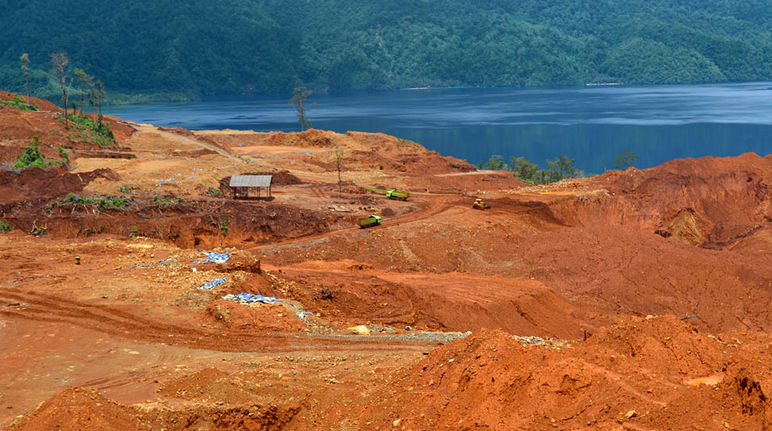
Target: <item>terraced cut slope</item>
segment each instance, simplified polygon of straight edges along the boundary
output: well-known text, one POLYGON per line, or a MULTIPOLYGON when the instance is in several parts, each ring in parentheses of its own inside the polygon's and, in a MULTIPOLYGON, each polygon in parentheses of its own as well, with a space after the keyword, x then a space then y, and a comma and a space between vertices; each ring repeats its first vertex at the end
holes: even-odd
POLYGON ((506 172, 478 171, 465 162, 425 150, 420 145, 379 134, 326 132, 270 133, 168 129, 107 118, 117 141, 107 149, 65 130, 53 105, 35 113, 0 105, 0 222, 0 326, 0 427, 12 430, 85 429, 247 429, 770 429, 772 425, 772 155, 676 160, 648 170, 631 169, 543 186, 524 184, 506 172), (272 201, 234 201, 227 179, 233 175, 274 173, 272 201), (60 147, 70 153, 68 162, 45 168, 10 168, 35 136, 45 159, 59 161, 60 147), (402 202, 365 190, 369 188, 409 190, 410 198, 402 202), (383 217, 381 226, 360 230, 355 221, 374 213, 383 217), (476 196, 487 200, 491 210, 471 209, 476 196), (334 150, 344 150, 340 184, 334 150))

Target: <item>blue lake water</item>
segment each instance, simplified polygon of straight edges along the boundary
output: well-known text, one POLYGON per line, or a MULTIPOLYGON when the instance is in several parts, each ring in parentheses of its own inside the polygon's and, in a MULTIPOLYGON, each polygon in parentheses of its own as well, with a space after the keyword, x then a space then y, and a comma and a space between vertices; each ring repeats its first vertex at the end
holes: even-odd
MULTIPOLYGON (((745 152, 755 152, 761 155, 772 153, 772 82, 755 83, 679 86, 570 88, 548 89, 447 89, 405 90, 386 93, 345 96, 310 96, 308 117, 315 128, 344 132, 350 130, 385 133, 418 142, 430 149, 477 163, 496 153, 505 157, 520 156, 541 164, 562 154, 576 159, 576 166, 588 173, 598 173, 611 168, 617 155, 628 148, 637 154, 636 167, 647 168, 675 158, 738 155, 745 152)), ((293 107, 284 99, 241 99, 212 100, 188 104, 153 104, 107 107, 105 112, 131 121, 198 130, 227 128, 260 131, 281 130, 286 131, 299 130, 293 107)))

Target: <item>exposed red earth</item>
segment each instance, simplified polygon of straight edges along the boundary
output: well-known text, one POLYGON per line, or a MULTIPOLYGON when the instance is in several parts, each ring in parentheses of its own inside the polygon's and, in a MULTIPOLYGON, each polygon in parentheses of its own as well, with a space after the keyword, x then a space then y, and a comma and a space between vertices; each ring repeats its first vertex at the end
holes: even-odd
POLYGON ((772 155, 674 160, 652 169, 619 171, 542 186, 529 186, 503 171, 478 171, 466 162, 426 150, 418 144, 382 134, 312 130, 298 133, 166 129, 107 117, 117 142, 105 148, 66 129, 55 106, 36 99, 40 113, 0 105, 0 219, 11 231, 0 235, 0 427, 15 430, 84 429, 124 430, 243 429, 636 429, 754 430, 772 428, 772 155), (238 174, 274 174, 272 201, 234 201, 227 179, 238 174), (35 135, 46 159, 59 161, 62 147, 71 155, 63 167, 19 169, 11 166, 35 135), (367 188, 409 190, 408 201, 391 200, 367 188), (372 213, 383 217, 381 226, 360 230, 355 221, 372 213), (233 296, 242 293, 278 299, 278 303, 249 303, 233 296), (226 262, 200 262, 212 251, 231 254, 226 262), (492 207, 482 212, 470 207, 479 196, 492 207), (344 153, 339 185, 335 151, 344 153))

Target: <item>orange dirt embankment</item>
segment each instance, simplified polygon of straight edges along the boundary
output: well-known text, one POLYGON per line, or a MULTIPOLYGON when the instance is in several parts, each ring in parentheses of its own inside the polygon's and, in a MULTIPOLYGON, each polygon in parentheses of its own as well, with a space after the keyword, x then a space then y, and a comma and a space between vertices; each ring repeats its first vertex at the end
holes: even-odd
MULTIPOLYGON (((88 136, 91 131, 82 131, 72 125, 68 130, 63 121, 59 120, 62 111, 54 106, 49 107, 50 101, 40 105, 42 110, 38 112, 28 112, 14 107, 0 105, 0 163, 11 163, 17 159, 26 146, 30 144, 34 136, 39 137, 39 148, 42 155, 47 159, 54 161, 62 161, 61 155, 55 148, 60 147, 69 152, 70 160, 80 156, 93 157, 131 157, 120 143, 133 134, 134 129, 118 118, 107 116, 103 119, 111 129, 117 141, 112 147, 101 147, 88 136)), ((96 114, 87 114, 92 120, 96 121, 96 114)))
POLYGON ((591 181, 615 194, 616 198, 613 204, 603 209, 611 221, 615 219, 618 223, 679 240, 683 242, 709 248, 721 248, 743 239, 758 230, 772 225, 772 155, 762 158, 752 152, 733 158, 706 157, 698 159, 685 159, 673 160, 655 168, 644 170, 611 171, 591 181))
POLYGON ((118 404, 100 395, 97 391, 75 387, 59 393, 36 409, 33 415, 25 417, 8 427, 8 431, 23 430, 27 431, 61 429, 73 430, 84 429, 99 431, 123 430, 130 431, 205 429, 232 429, 249 430, 280 429, 293 419, 298 410, 297 406, 281 408, 251 404, 235 407, 206 406, 198 404, 185 407, 170 408, 163 406, 148 409, 141 406, 126 406, 118 404))
POLYGON ((431 152, 414 143, 380 134, 323 132, 265 133, 230 131, 189 131, 111 121, 119 143, 106 151, 64 129, 54 112, 31 113, 0 107, 0 128, 11 135, 0 142, 0 162, 13 161, 37 134, 46 157, 58 160, 57 144, 73 150, 69 168, 0 172, 0 219, 18 229, 0 236, 0 348, 0 367, 15 377, 0 382, 0 424, 28 411, 11 429, 93 428, 152 429, 439 429, 617 429, 681 429, 696 425, 705 429, 770 429, 770 331, 772 327, 772 219, 770 209, 772 155, 677 160, 652 169, 619 171, 542 186, 524 185, 508 172, 477 171, 467 163, 431 152), (235 201, 222 194, 221 181, 235 174, 275 172, 274 200, 266 202, 235 201), (292 303, 245 305, 222 298, 240 292, 273 296, 292 303), (226 264, 196 263, 203 255, 192 247, 235 253, 226 264), (363 187, 408 189, 409 201, 392 201, 363 187), (106 194, 127 199, 117 206, 64 198, 68 192, 99 201, 106 194), (383 225, 358 230, 355 219, 372 213, 383 215, 383 225), (427 329, 476 333, 436 349, 436 344, 464 334, 420 331, 427 329), (479 196, 489 202, 491 210, 472 210, 472 199, 479 196), (335 149, 344 150, 339 186, 335 149))
MULTIPOLYGON (((140 236, 170 241, 181 247, 211 248, 216 246, 245 245, 306 236, 326 232, 342 223, 347 226, 351 221, 333 213, 301 209, 286 205, 231 201, 226 204, 210 200, 176 202, 174 197, 162 196, 157 200, 146 198, 131 198, 124 207, 102 209, 96 204, 70 203, 62 199, 39 199, 0 205, 0 218, 24 232, 29 232, 35 227, 44 228, 46 234, 54 238, 75 238, 106 234, 127 238, 140 236)), ((78 176, 73 174, 65 174, 61 177, 65 179, 78 176)), ((101 197, 84 195, 98 202, 101 197)))
POLYGON ((442 274, 406 274, 380 271, 352 261, 342 262, 321 262, 308 262, 296 267, 284 267, 277 275, 287 283, 281 294, 299 301, 309 310, 328 320, 347 326, 371 323, 402 328, 407 326, 412 328, 451 331, 478 330, 482 328, 500 328, 511 333, 545 336, 560 338, 580 338, 585 330, 594 330, 599 316, 578 309, 539 281, 456 273, 442 274))
POLYGON ((573 302, 601 312, 644 315, 670 313, 681 316, 700 314, 695 323, 713 331, 733 329, 771 330, 772 318, 767 309, 772 297, 772 222, 769 217, 772 158, 747 155, 736 158, 711 158, 681 161, 642 171, 611 172, 600 177, 517 190, 487 198, 491 210, 475 211, 463 200, 441 202, 436 198, 416 196, 416 200, 424 199, 426 207, 438 206, 422 218, 387 220, 378 228, 316 240, 261 248, 267 260, 277 265, 293 265, 306 261, 351 259, 384 271, 441 273, 464 272, 528 279, 535 278, 573 302), (713 242, 693 244, 683 241, 682 233, 663 235, 659 227, 670 224, 667 214, 693 214, 698 230, 713 242), (671 170, 681 163, 686 164, 682 178, 670 187, 671 170), (623 188, 631 175, 646 186, 623 188), (727 232, 746 232, 741 235, 727 232))
POLYGON ((81 192, 88 184, 96 178, 116 178, 116 174, 109 169, 99 169, 94 171, 75 174, 68 171, 64 168, 51 168, 45 169, 29 168, 17 173, 10 171, 0 171, 0 208, 4 208, 1 212, 7 212, 10 205, 15 204, 21 204, 29 210, 32 203, 39 200, 48 200, 68 194, 81 192))
POLYGON ((344 134, 314 129, 310 129, 303 132, 234 133, 211 131, 194 132, 196 136, 207 140, 237 152, 242 152, 252 147, 294 147, 311 149, 310 154, 301 154, 296 157, 301 160, 328 171, 336 170, 334 151, 338 149, 343 150, 345 170, 370 170, 411 175, 422 175, 474 171, 474 166, 465 161, 431 151, 414 142, 379 133, 348 132, 344 134), (314 151, 325 154, 325 160, 313 156, 314 151))
MULTIPOLYGON (((29 100, 30 103, 35 105, 42 111, 46 111, 59 112, 63 110, 53 103, 45 99, 41 99, 36 97, 30 97, 29 100)), ((10 101, 18 97, 22 97, 26 104, 27 98, 26 96, 13 93, 5 91, 0 91, 0 100, 10 101)))
MULTIPOLYGON (((272 426, 287 429, 331 429, 343 423, 353 429, 604 429, 686 429, 698 423, 704 429, 766 429, 772 425, 772 367, 767 359, 771 353, 768 334, 706 335, 672 316, 627 319, 574 345, 531 338, 518 339, 502 331, 483 331, 437 348, 418 361, 410 360, 391 372, 383 361, 370 359, 371 363, 332 359, 336 365, 318 377, 294 379, 258 365, 251 371, 230 372, 211 367, 167 380, 158 391, 159 401, 123 406, 78 387, 61 392, 10 426, 11 430, 38 430, 66 423, 76 428, 91 424, 96 429, 111 420, 132 429, 182 429, 184 422, 209 429, 261 429, 272 426), (279 400, 268 393, 283 394, 279 400)), ((309 365, 322 358, 293 357, 295 369, 309 369, 309 365)))
POLYGON ((356 413, 341 409, 331 421, 358 416, 358 425, 373 429, 446 429, 618 429, 686 429, 696 424, 705 429, 766 429, 772 425, 772 369, 769 360, 759 360, 772 354, 768 342, 742 348, 740 340, 707 337, 674 317, 657 317, 650 320, 632 319, 602 331, 575 347, 557 351, 536 346, 526 346, 501 331, 483 332, 436 349, 420 362, 395 373, 390 384, 366 391, 356 413))

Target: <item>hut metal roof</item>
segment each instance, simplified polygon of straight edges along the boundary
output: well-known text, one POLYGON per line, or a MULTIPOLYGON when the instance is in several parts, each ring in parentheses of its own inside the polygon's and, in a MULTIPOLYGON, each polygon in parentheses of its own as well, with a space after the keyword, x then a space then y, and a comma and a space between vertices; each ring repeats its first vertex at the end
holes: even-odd
POLYGON ((270 187, 272 180, 272 175, 235 175, 230 178, 230 187, 270 187))

